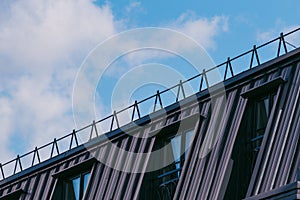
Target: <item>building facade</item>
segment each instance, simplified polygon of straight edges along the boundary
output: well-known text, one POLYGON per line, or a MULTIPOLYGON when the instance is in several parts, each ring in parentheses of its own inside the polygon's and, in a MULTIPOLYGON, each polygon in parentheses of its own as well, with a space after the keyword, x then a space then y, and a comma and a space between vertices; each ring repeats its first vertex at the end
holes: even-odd
POLYGON ((199 92, 189 97, 184 96, 184 82, 178 83, 178 93, 174 104, 164 107, 159 91, 154 97, 155 104, 163 108, 145 116, 140 116, 138 102, 132 106, 132 122, 120 127, 118 121, 118 113, 112 114, 110 131, 104 135, 98 134, 97 124, 102 121, 93 122, 88 128, 91 135, 86 143, 80 144, 78 140, 79 129, 63 138, 69 138, 68 150, 62 152, 58 145, 59 139, 33 151, 1 165, 0 200, 17 199, 55 199, 60 200, 69 199, 218 199, 235 200, 244 199, 248 200, 265 199, 300 199, 300 106, 299 102, 300 90, 300 48, 289 50, 287 46, 283 33, 275 42, 279 42, 277 54, 274 58, 262 63, 259 56, 260 47, 255 47, 244 55, 250 55, 250 69, 234 75, 234 59, 229 59, 223 64, 225 71, 223 83, 210 86, 206 79, 206 71, 199 75, 199 92), (29 167, 25 168, 21 161, 27 156, 31 156, 32 160, 29 167), (49 147, 49 159, 42 160, 41 151, 49 147), (10 166, 12 171, 11 175, 6 176, 6 169, 10 166), (180 93, 184 98, 178 99, 180 93), (258 66, 253 67, 255 60, 258 66))

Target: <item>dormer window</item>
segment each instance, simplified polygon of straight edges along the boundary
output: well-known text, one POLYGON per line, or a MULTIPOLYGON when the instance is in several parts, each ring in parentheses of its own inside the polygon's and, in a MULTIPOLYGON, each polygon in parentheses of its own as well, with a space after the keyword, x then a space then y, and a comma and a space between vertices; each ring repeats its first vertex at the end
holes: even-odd
POLYGON ((53 177, 57 179, 55 190, 51 199, 56 200, 80 200, 84 199, 84 195, 88 188, 88 185, 91 175, 92 168, 96 160, 95 158, 91 158, 87 160, 72 166, 53 174, 53 177))
POLYGON ((234 145, 229 165, 227 170, 230 174, 230 178, 228 182, 224 199, 236 200, 245 198, 245 197, 258 156, 262 145, 270 115, 273 108, 276 103, 277 92, 275 83, 282 83, 281 79, 275 79, 260 86, 258 86, 242 94, 243 97, 248 98, 248 103, 244 113, 234 145), (273 84, 273 88, 269 86, 273 84))
POLYGON ((161 173, 157 176, 158 180, 159 188, 158 187, 159 195, 160 197, 164 199, 164 198, 168 198, 172 197, 175 191, 176 186, 178 182, 188 151, 194 136, 194 130, 186 130, 188 131, 183 131, 183 132, 174 136, 172 136, 167 139, 166 138, 165 145, 170 144, 171 148, 165 150, 167 151, 163 154, 166 156, 171 156, 173 160, 173 163, 172 163, 161 170, 161 173))
POLYGON ((191 131, 187 131, 182 134, 176 136, 172 138, 171 137, 171 142, 174 159, 176 170, 178 170, 178 176, 179 178, 181 168, 182 168, 184 163, 187 152, 193 137, 193 130, 189 130, 191 131))
POLYGON ((61 195, 62 199, 75 200, 79 200, 83 199, 84 193, 86 190, 88 182, 90 176, 90 172, 86 172, 84 173, 78 174, 78 175, 62 181, 62 186, 63 188, 62 193, 61 195))

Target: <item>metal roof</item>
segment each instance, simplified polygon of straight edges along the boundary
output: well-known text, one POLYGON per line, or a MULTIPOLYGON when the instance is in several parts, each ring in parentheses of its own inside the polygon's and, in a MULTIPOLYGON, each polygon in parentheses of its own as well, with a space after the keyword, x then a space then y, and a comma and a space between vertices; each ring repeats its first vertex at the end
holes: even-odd
MULTIPOLYGON (((264 193, 288 184, 299 181, 299 176, 297 180, 297 170, 299 174, 300 160, 300 142, 299 138, 300 130, 300 108, 299 104, 300 82, 300 67, 299 56, 300 48, 298 51, 297 61, 280 65, 269 71, 263 70, 259 77, 250 78, 238 87, 228 91, 227 96, 226 112, 222 113, 221 124, 211 124, 211 120, 204 120, 199 124, 197 137, 187 160, 177 187, 174 199, 218 199, 224 187, 224 180, 226 177, 226 170, 230 164, 233 148, 245 110, 249 98, 245 98, 240 95, 254 88, 257 90, 261 87, 265 87, 264 92, 267 93, 270 88, 263 85, 277 81, 279 76, 285 84, 278 84, 276 104, 272 110, 264 136, 263 141, 251 179, 246 197, 256 196, 260 193, 264 193), (201 145, 207 131, 207 126, 220 126, 220 137, 215 148, 204 158, 197 156, 201 150, 201 145), (191 177, 197 177, 196 180, 191 177)), ((214 111, 220 114, 221 110, 214 111)), ((213 119, 214 113, 210 114, 213 119)), ((201 109, 207 109, 205 106, 201 109)))
MULTIPOLYGON (((0 199, 4 199, 17 194, 21 195, 20 199, 50 199, 54 194, 54 189, 58 183, 58 176, 76 168, 90 167, 92 171, 87 190, 84 199, 136 199, 141 198, 141 191, 147 166, 151 164, 151 153, 160 137, 153 134, 157 130, 168 127, 177 122, 196 118, 197 123, 195 131, 195 136, 182 170, 174 195, 174 199, 222 199, 226 194, 226 185, 230 178, 230 169, 232 165, 232 156, 236 140, 240 133, 240 128, 247 105, 253 96, 259 93, 266 93, 271 90, 276 92, 276 100, 271 112, 258 156, 245 197, 249 199, 260 199, 262 195, 266 198, 271 195, 279 195, 274 191, 291 184, 289 191, 299 190, 299 185, 292 184, 300 181, 299 169, 300 165, 300 122, 299 94, 300 90, 300 48, 289 51, 286 44, 285 37, 300 30, 300 28, 288 34, 282 34, 277 38, 267 43, 242 54, 215 67, 178 84, 172 88, 178 88, 178 94, 174 104, 160 106, 166 110, 167 116, 162 116, 162 109, 148 115, 139 113, 139 104, 149 100, 160 102, 162 94, 170 89, 159 91, 154 95, 132 105, 107 117, 66 135, 15 159, 0 165, 2 180, 0 184, 0 199), (227 99, 224 105, 224 95, 218 93, 218 85, 210 86, 206 80, 206 73, 212 70, 216 70, 221 67, 225 67, 224 78, 227 99), (264 62, 260 59, 258 50, 275 42, 279 43, 275 59, 264 62), (199 79, 199 93, 196 94, 198 101, 194 101, 184 95, 184 84, 195 79, 199 79), (217 130, 219 139, 215 141, 216 145, 206 156, 202 157, 205 140, 210 130, 217 130), (234 74, 233 62, 243 56, 250 56, 250 63, 249 70, 238 74, 234 74), (126 157, 127 155, 119 152, 104 139, 107 137, 118 146, 128 151, 146 153, 146 159, 138 159, 138 157, 126 157), (122 165, 141 169, 140 173, 123 172, 96 161, 104 158, 111 161, 113 166, 122 165), (132 110, 132 120, 121 129, 118 122, 118 114, 127 110, 132 110), (98 136, 97 125, 107 120, 111 121, 108 133, 104 136, 98 136), (85 130, 90 130, 90 136, 84 145, 77 140, 78 135, 85 130), (25 169, 22 164, 22 160, 26 157, 32 158, 31 165, 25 169), (69 141, 69 147, 64 151, 60 150, 59 141, 69 141), (49 158, 40 158, 41 150, 49 148, 49 158), (13 173, 8 175, 4 174, 6 168, 13 168, 13 173), (132 131, 132 136, 125 134, 124 130, 132 131), (179 101, 180 91, 185 98, 179 101), (231 71, 231 77, 227 78, 227 71, 231 71), (215 102, 214 109, 210 109, 213 101, 215 102), (253 68, 255 58, 258 66, 253 68), (141 125, 139 128, 135 128, 134 123, 141 125), (206 86, 214 95, 210 96, 206 86), (283 47, 284 53, 280 54, 283 47)), ((286 190, 278 192, 283 196, 286 190)), ((300 197, 296 191, 296 198, 300 197)))

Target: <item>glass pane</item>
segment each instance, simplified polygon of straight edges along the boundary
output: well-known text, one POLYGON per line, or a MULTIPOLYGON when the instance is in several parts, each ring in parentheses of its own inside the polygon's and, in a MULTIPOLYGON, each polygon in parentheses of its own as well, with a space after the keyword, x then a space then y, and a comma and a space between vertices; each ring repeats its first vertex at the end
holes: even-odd
POLYGON ((73 186, 72 181, 66 181, 68 182, 64 182, 64 193, 63 191, 64 198, 62 199, 74 200, 75 198, 74 190, 73 186))
POLYGON ((195 131, 191 130, 187 132, 186 135, 186 141, 185 148, 185 152, 187 152, 188 148, 189 148, 192 142, 194 134, 194 132, 195 131))
POLYGON ((84 186, 83 191, 85 192, 88 182, 90 175, 90 173, 86 173, 88 174, 84 174, 84 179, 83 182, 84 180, 83 188, 84 186))
MULTIPOLYGON (((179 135, 171 139, 172 148, 173 152, 174 158, 176 169, 180 169, 180 164, 181 148, 181 135, 179 135)), ((180 173, 178 170, 177 175, 179 178, 180 173)))
MULTIPOLYGON (((172 151, 173 151, 174 159, 175 162, 180 161, 181 151, 181 135, 177 136, 171 139, 172 151)), ((180 162, 176 163, 176 168, 179 169, 180 167, 180 162)))
POLYGON ((271 105, 272 106, 270 106, 271 108, 276 101, 276 94, 272 94, 271 97, 271 102, 272 100, 271 105))
POLYGON ((256 116, 257 124, 255 125, 257 125, 256 129, 259 134, 263 134, 259 132, 264 130, 267 123, 267 118, 268 120, 267 113, 264 101, 259 101, 258 103, 257 101, 257 105, 256 116))
POLYGON ((72 179, 72 183, 75 197, 76 200, 79 200, 80 198, 80 177, 79 177, 72 179))
POLYGON ((269 98, 265 98, 267 99, 264 99, 264 101, 266 112, 267 118, 269 115, 270 111, 269 98))

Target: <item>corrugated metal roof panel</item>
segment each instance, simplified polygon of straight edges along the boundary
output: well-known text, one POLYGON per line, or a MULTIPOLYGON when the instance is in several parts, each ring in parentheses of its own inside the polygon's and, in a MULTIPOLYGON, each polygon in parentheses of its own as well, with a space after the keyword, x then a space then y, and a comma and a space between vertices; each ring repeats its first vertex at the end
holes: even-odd
POLYGON ((267 123, 262 142, 245 196, 250 199, 259 199, 259 194, 263 194, 265 198, 286 185, 297 181, 297 176, 300 165, 300 108, 299 104, 300 88, 300 49, 297 50, 265 65, 253 69, 225 82, 226 98, 216 89, 210 97, 207 91, 197 94, 198 101, 182 100, 187 102, 182 108, 178 103, 164 116, 158 116, 139 127, 132 128, 131 132, 124 133, 119 130, 110 135, 109 141, 95 139, 86 146, 80 146, 54 158, 45 164, 41 163, 35 170, 27 171, 0 183, 0 197, 17 191, 24 190, 19 199, 50 199, 55 197, 55 189, 59 184, 60 179, 58 175, 86 163, 92 156, 103 162, 93 162, 91 166, 91 175, 84 199, 139 199, 144 178, 151 159, 149 153, 153 151, 155 144, 159 143, 164 133, 156 134, 162 127, 166 128, 174 126, 180 122, 193 119, 193 123, 189 123, 190 128, 194 128, 194 121, 198 121, 196 128, 196 134, 183 167, 173 199, 221 199, 227 197, 226 191, 236 162, 233 158, 237 152, 236 144, 240 141, 236 138, 242 138, 243 131, 240 131, 244 121, 253 120, 245 118, 248 107, 258 94, 263 95, 272 92, 276 93, 274 103, 267 123), (127 154, 123 151, 118 151, 119 148, 132 152, 146 153, 146 157, 142 158, 133 154, 127 154), (280 81, 278 77, 282 77, 286 82, 280 81), (240 96, 247 93, 252 95, 240 96))
MULTIPOLYGON (((263 142, 256 165, 248 191, 248 197, 261 193, 267 192, 271 190, 296 181, 297 168, 299 167, 299 133, 299 116, 300 110, 299 106, 300 78, 300 68, 298 63, 292 66, 286 66, 278 75, 278 71, 271 73, 266 72, 262 75, 267 77, 252 79, 252 82, 243 85, 242 89, 237 89, 229 92, 228 95, 226 108, 228 108, 229 113, 225 112, 222 116, 221 121, 220 138, 214 149, 204 158, 197 157, 203 143, 203 138, 208 131, 206 127, 211 125, 216 126, 213 121, 214 117, 213 113, 211 114, 210 121, 203 120, 199 126, 196 140, 193 144, 194 146, 186 162, 173 199, 223 199, 219 195, 224 186, 223 184, 230 161, 232 150, 239 128, 248 99, 241 98, 240 94, 254 87, 256 87, 274 79, 280 75, 289 82, 278 87, 277 92, 279 96, 277 104, 273 109, 268 124, 263 142)), ((268 89, 264 92, 268 93, 268 89)))

